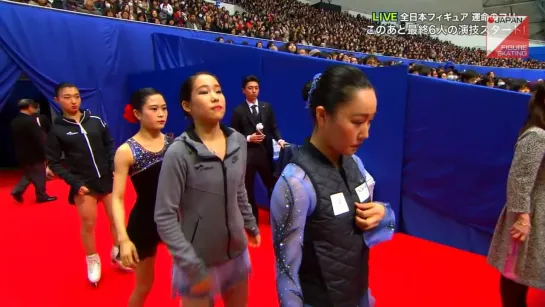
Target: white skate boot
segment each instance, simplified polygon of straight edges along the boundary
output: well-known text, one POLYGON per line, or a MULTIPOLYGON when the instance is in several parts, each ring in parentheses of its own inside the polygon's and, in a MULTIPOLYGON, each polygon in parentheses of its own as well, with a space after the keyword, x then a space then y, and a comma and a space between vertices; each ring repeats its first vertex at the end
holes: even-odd
POLYGON ((87 273, 89 282, 95 287, 97 287, 99 282, 101 278, 101 265, 100 258, 98 254, 92 254, 94 255, 89 255, 86 257, 87 265, 87 273))
POLYGON ((134 271, 132 269, 123 265, 120 259, 120 251, 119 247, 115 246, 114 245, 111 251, 111 261, 113 265, 120 269, 124 271, 130 272, 134 271))

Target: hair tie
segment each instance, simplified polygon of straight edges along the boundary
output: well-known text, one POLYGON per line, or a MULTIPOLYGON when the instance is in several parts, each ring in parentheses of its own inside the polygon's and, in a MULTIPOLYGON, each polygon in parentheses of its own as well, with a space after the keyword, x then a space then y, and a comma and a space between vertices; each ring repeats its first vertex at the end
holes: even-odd
POLYGON ((129 104, 127 104, 124 109, 123 118, 126 120, 130 123, 138 123, 139 121, 135 116, 133 110, 134 112, 134 108, 129 104))
POLYGON ((306 108, 309 108, 310 106, 311 99, 312 95, 315 90, 317 86, 317 84, 320 79, 322 74, 321 73, 317 73, 313 78, 312 84, 308 94, 307 104, 306 108))

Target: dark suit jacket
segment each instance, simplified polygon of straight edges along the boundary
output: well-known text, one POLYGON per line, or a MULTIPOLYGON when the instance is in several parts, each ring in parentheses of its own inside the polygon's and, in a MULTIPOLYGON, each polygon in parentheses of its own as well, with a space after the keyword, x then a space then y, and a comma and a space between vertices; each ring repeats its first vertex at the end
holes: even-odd
MULTIPOLYGON (((261 144, 248 143, 248 158, 249 162, 253 162, 253 160, 263 156, 258 153, 264 149, 271 164, 273 160, 273 152, 272 141, 273 139, 277 141, 282 138, 278 129, 274 113, 271 104, 261 101, 258 102, 260 121, 257 121, 254 118, 246 101, 244 101, 233 110, 231 123, 231 127, 241 133, 246 137, 256 132, 257 132, 256 125, 260 122, 262 123, 264 127, 263 132, 265 134, 265 138, 261 144)), ((259 163, 261 161, 254 161, 259 163)))
POLYGON ((38 124, 35 116, 28 115, 20 112, 12 121, 11 124, 12 135, 14 140, 14 147, 17 159, 21 165, 36 164, 34 163, 45 162, 45 158, 44 135, 42 130, 38 124))

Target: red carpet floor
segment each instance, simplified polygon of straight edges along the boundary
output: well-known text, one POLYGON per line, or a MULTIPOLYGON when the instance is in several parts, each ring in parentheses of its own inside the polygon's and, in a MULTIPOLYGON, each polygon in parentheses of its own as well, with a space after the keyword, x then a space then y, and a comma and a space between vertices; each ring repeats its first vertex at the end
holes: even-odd
MULTIPOLYGON (((17 173, 3 172, 0 176, 0 247, 0 263, 4 264, 0 283, 0 307, 62 307, 66 306, 93 307, 125 306, 134 281, 132 274, 122 273, 109 266, 108 257, 111 245, 106 217, 101 206, 97 229, 97 245, 103 261, 102 281, 96 290, 87 283, 85 260, 79 237, 79 223, 76 210, 66 203, 67 188, 60 180, 48 182, 48 192, 60 198, 55 202, 35 206, 32 187, 27 193, 25 203, 21 205, 14 202, 9 195, 10 190, 17 180, 17 173)), ((378 307, 491 307, 500 306, 497 290, 498 274, 486 264, 483 257, 404 235, 396 235, 394 239, 373 249, 371 255, 371 285, 378 307)), ((249 307, 278 307, 276 298, 273 253, 269 226, 264 223, 261 227, 263 239, 262 247, 250 250, 255 274, 251 278, 249 307)), ((159 307, 178 306, 177 301, 170 297, 170 257, 163 246, 159 251, 155 286, 149 298, 147 306, 159 307)), ((545 307, 545 293, 532 291, 529 298, 531 307, 545 307)), ((134 193, 131 189, 127 194, 127 204, 134 202, 134 193)))

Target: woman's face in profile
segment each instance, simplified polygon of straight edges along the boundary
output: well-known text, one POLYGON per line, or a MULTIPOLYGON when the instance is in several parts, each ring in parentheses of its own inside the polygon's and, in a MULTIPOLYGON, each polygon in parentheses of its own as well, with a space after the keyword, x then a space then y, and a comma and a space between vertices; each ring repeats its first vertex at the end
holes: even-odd
POLYGON ((326 114, 325 109, 322 107, 317 108, 316 113, 318 122, 320 122, 327 142, 336 152, 347 155, 354 154, 365 140, 369 137, 369 131, 371 123, 376 113, 377 107, 377 101, 375 93, 373 89, 359 89, 354 91, 352 99, 338 107, 336 113, 332 115, 326 114), (320 117, 319 113, 324 114, 320 117), (323 119, 318 118, 324 116, 323 119), (321 108, 321 111, 317 110, 321 108))

